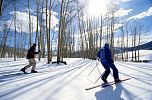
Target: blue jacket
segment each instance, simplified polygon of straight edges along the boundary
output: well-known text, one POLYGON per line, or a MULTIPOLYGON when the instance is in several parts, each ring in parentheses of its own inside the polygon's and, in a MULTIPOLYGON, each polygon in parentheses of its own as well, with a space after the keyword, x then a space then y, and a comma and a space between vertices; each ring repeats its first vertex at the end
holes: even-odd
POLYGON ((108 63, 113 63, 115 61, 113 61, 111 52, 109 48, 109 44, 105 44, 103 49, 102 47, 98 52, 97 57, 99 57, 101 62, 108 63))

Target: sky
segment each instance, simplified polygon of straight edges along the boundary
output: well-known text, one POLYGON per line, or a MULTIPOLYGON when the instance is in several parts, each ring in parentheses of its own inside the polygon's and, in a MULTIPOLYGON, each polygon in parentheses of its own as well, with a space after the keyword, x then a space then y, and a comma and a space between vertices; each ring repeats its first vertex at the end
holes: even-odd
POLYGON ((152 0, 121 0, 120 8, 130 11, 129 12, 127 16, 127 20, 131 21, 135 20, 142 24, 145 28, 151 32, 152 31, 151 29, 152 13, 152 0))
MULTIPOLYGON (((115 0, 118 2, 116 2, 119 6, 120 9, 115 13, 121 17, 125 17, 126 19, 127 20, 131 22, 135 20, 141 24, 144 28, 145 33, 143 34, 152 34, 151 21, 152 23, 152 0, 115 0)), ((17 32, 19 32, 21 31, 20 26, 22 22, 22 31, 27 34, 29 33, 28 24, 29 20, 28 19, 28 15, 27 0, 18 0, 17 7, 17 32)), ((104 13, 105 12, 106 12, 105 7, 107 2, 111 0, 79 0, 82 2, 80 3, 85 3, 86 1, 91 5, 88 5, 88 11, 85 12, 87 12, 91 15, 96 15, 94 16, 100 15, 100 12, 104 13), (99 10, 102 9, 101 11, 99 10)), ((12 19, 12 17, 14 13, 13 9, 13 4, 10 4, 9 7, 5 8, 4 13, 3 11, 3 16, 0 16, 1 21, 0 22, 0 31, 2 31, 2 26, 4 23, 5 20, 9 26, 11 23, 11 27, 10 26, 11 31, 14 31, 14 20, 13 22, 12 19), (12 21, 12 25, 11 22, 12 21)), ((35 0, 30 0, 31 6, 30 4, 31 17, 33 30, 35 33, 36 29, 36 10, 35 12, 36 5, 34 1, 35 0)), ((51 25, 53 29, 57 32, 58 28, 59 20, 59 16, 58 12, 60 11, 52 11, 52 17, 51 21, 52 21, 51 25)), ((116 27, 120 27, 120 25, 118 23, 116 27)), ((45 21, 45 13, 43 16, 43 17, 45 21)))
MULTIPOLYGON (((30 34, 29 33, 29 16, 28 11, 27 0, 18 0, 17 3, 16 20, 16 27, 17 25, 16 30, 18 35, 21 31, 21 26, 22 28, 22 32, 26 35, 30 34)), ((2 33, 3 25, 6 24, 7 24, 10 29, 9 31, 9 35, 7 39, 7 44, 9 44, 9 46, 13 46, 14 45, 13 41, 14 43, 14 38, 12 38, 13 34, 14 34, 14 30, 15 30, 13 17, 14 13, 14 10, 13 1, 8 5, 10 6, 8 6, 4 9, 3 14, 4 15, 0 16, 0 33, 1 35, 2 33), (11 41, 11 45, 10 43, 11 41)), ((34 35, 36 31, 37 23, 36 24, 37 20, 36 13, 35 7, 36 9, 36 4, 34 0, 30 0, 30 5, 31 19, 31 23, 32 31, 33 35, 34 35)), ((54 11, 52 11, 51 22, 51 27, 53 32, 57 32, 58 30, 58 25, 59 21, 58 17, 58 13, 54 11)), ((44 12, 43 17, 43 21, 47 20, 46 19, 46 15, 44 12)), ((5 1, 5 5, 6 4, 10 1, 12 0, 7 0, 9 1, 5 1)), ((35 38, 34 37, 32 42, 34 43, 35 38)), ((40 29, 40 24, 38 27, 39 31, 40 29)), ((18 38, 19 36, 17 35, 17 39, 21 39, 19 38, 18 38)), ((2 35, 0 37, 1 39, 2 37, 2 35)), ((44 10, 45 12, 45 9, 44 10)))
MULTIPOLYGON (((152 0, 116 0, 120 8, 117 13, 121 17, 127 17, 128 20, 135 20, 139 21, 148 27, 149 23, 150 25, 150 21, 148 20, 152 20, 152 0), (138 6, 141 5, 143 6, 138 6), (148 25, 146 25, 147 23, 148 25)), ((110 0, 88 0, 89 5, 88 10, 87 12, 91 15, 100 15, 100 12, 105 13, 106 11, 106 3, 110 0)), ((22 21, 24 25, 28 25, 28 13, 27 2, 26 0, 22 0, 17 3, 17 21, 22 21), (21 16, 23 17, 18 17, 21 16)), ((36 30, 36 10, 35 12, 36 5, 35 5, 33 0, 31 0, 29 1, 33 4, 29 6, 31 7, 30 11, 31 10, 32 21, 34 30, 36 30)), ((9 25, 12 18, 13 13, 14 13, 12 9, 9 9, 14 6, 9 4, 10 8, 6 8, 4 12, 3 11, 3 16, 11 16, 9 17, 4 17, 1 19, 7 20, 9 25)), ((53 16, 52 17, 52 27, 55 27, 58 23, 59 22, 58 17, 58 13, 53 11, 52 11, 53 16)), ((23 29, 23 31, 28 33, 27 29, 23 29)), ((14 29, 13 26, 12 24, 11 29, 15 30, 14 29)), ((87 0, 80 0, 81 2, 87 0)), ((44 15, 44 20, 45 18, 45 13, 44 15)), ((19 29, 16 30, 19 31, 19 29)))
MULTIPOLYGON (((117 0, 118 2, 118 6, 119 4, 120 10, 118 12, 119 15, 122 16, 127 16, 128 18, 128 20, 142 20, 147 22, 146 19, 147 18, 148 20, 149 16, 151 19, 152 11, 152 0, 117 0), (143 6, 138 6, 141 5, 143 6)), ((98 10, 101 9, 103 9, 102 12, 105 12, 106 6, 105 8, 106 4, 105 3, 110 0, 88 0, 89 5, 90 4, 88 8, 88 12, 91 14, 95 14, 99 12, 98 10), (102 6, 104 7, 101 7, 102 6)), ((25 22, 26 25, 28 17, 27 11, 28 12, 27 6, 27 2, 26 0, 22 0, 17 3, 17 16, 18 20, 24 20, 23 23, 25 20, 26 24, 25 22), (22 18, 18 18, 18 16, 22 16, 22 18)), ((31 0, 29 1, 33 4, 31 6, 30 4, 31 10, 31 14, 33 18, 31 18, 35 21, 36 20, 35 16, 36 18, 35 11, 36 13, 35 9, 36 7, 33 0, 31 0)), ((14 5, 10 5, 9 4, 10 8, 5 9, 4 14, 3 12, 4 16, 8 15, 12 15, 14 13, 11 8, 14 5)), ((58 19, 55 16, 59 15, 55 12, 53 12, 53 17, 52 19, 55 24, 54 26, 58 23, 58 19)), ((8 17, 3 18, 6 20, 10 20, 12 18, 8 17)), ((81 2, 83 1, 87 1, 85 0, 81 0, 81 2)))
MULTIPOLYGON (((26 33, 29 33, 28 28, 27 30, 29 23, 29 17, 27 5, 27 0, 23 0, 21 1, 19 0, 17 3, 16 19, 17 21, 16 20, 17 28, 17 32, 20 32, 20 30, 18 26, 20 26, 21 21, 23 26, 22 28, 24 29, 22 31, 26 33)), ((13 9, 10 8, 13 8, 13 3, 9 4, 9 7, 8 7, 3 11, 2 20, 6 20, 8 25, 9 26, 10 26, 12 18, 13 18, 14 13, 13 9), (5 17, 6 16, 8 17, 5 17)), ((30 0, 31 5, 30 6, 31 10, 30 8, 31 16, 31 22, 33 29, 33 31, 36 31, 36 19, 37 21, 36 13, 36 9, 35 11, 36 6, 33 0, 30 0)), ((59 14, 54 11, 52 11, 51 26, 52 28, 56 26, 57 25, 59 21, 57 17, 58 15, 59 14)), ((12 24, 10 28, 12 29, 10 30, 14 30, 14 19, 12 23, 12 24)), ((44 12, 43 17, 44 21, 46 19, 45 15, 46 16, 44 12)), ((45 9, 44 10, 45 12, 45 9)))

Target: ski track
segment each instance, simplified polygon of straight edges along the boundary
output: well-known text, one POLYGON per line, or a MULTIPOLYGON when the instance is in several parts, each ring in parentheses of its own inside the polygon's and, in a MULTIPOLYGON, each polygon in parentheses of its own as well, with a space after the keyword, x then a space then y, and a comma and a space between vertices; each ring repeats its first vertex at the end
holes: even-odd
MULTIPOLYGON (((99 84, 103 81, 99 80, 96 84, 94 82, 104 70, 100 62, 96 68, 95 68, 91 74, 90 73, 90 72, 94 67, 97 63, 97 62, 92 60, 86 59, 78 59, 70 60, 72 59, 67 59, 67 65, 59 64, 60 65, 54 64, 45 64, 45 62, 37 61, 37 69, 40 73, 30 74, 21 74, 23 73, 19 71, 21 67, 26 65, 25 61, 28 62, 25 60, 17 61, 15 62, 2 60, 0 63, 0 100, 35 100, 33 99, 40 100, 151 100, 152 98, 152 80, 151 78, 152 74, 151 70, 152 68, 151 64, 139 63, 139 64, 128 62, 117 62, 115 63, 119 71, 120 77, 121 78, 129 77, 133 78, 129 80, 116 85, 113 85, 106 88, 103 88, 99 87, 85 92, 85 88, 99 84), (90 74, 90 76, 87 75, 90 74)), ((108 77, 108 81, 114 80, 113 79, 110 74, 110 76, 108 77)))

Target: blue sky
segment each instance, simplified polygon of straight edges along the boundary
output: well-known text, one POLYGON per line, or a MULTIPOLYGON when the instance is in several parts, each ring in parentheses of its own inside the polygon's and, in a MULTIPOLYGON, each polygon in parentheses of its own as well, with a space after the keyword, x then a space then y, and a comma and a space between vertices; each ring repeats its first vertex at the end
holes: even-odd
POLYGON ((133 10, 129 13, 128 18, 130 17, 130 19, 133 19, 131 21, 135 20, 143 25, 144 25, 144 26, 147 30, 152 31, 151 29, 152 15, 152 0, 128 0, 128 2, 121 2, 120 7, 124 9, 131 9, 133 10))
MULTIPOLYGON (((133 20, 138 16, 136 15, 140 15, 142 13, 147 12, 150 8, 151 6, 152 8, 152 0, 117 0, 119 1, 119 5, 121 9, 126 10, 130 10, 127 17, 130 18, 128 17, 132 17, 134 16, 133 20)), ((18 0, 19 2, 17 4, 18 17, 20 14, 22 17, 26 16, 24 17, 28 16, 28 14, 24 14, 28 12, 27 4, 27 0, 18 0), (22 16, 23 15, 25 16, 22 16)), ((143 24, 150 29, 151 28, 150 26, 152 25, 150 25, 152 21, 152 10, 151 13, 150 11, 151 15, 143 17, 144 18, 137 18, 136 20, 143 24)), ((9 7, 4 10, 3 15, 5 17, 1 17, 1 19, 6 20, 11 20, 13 11, 13 5, 11 4, 10 3, 9 7)), ((36 13, 35 9, 36 7, 35 2, 34 0, 30 0, 30 3, 33 3, 30 5, 31 11, 31 16, 32 14, 34 19, 35 16, 35 11, 36 13)), ((56 18, 59 18, 58 14, 57 16, 56 14, 56 18)), ((28 19, 26 18, 22 18, 22 20, 25 19, 28 19)), ((56 20, 58 19, 53 18, 56 20)), ((26 21, 28 20, 24 20, 26 21)))
MULTIPOLYGON (((119 6, 126 18, 127 17, 131 21, 135 20, 144 26, 146 32, 152 34, 151 21, 152 23, 152 0, 118 0, 119 2, 119 6)), ((18 0, 19 2, 17 4, 17 18, 18 20, 22 20, 24 25, 23 25, 25 29, 24 30, 25 34, 28 34, 28 28, 27 30, 28 20, 28 15, 27 0, 18 0)), ((13 12, 13 4, 10 4, 9 7, 6 8, 3 13, 3 16, 0 17, 1 18, 0 29, 1 31, 1 27, 3 23, 3 22, 1 21, 6 20, 9 25, 12 18, 13 12)), ((36 29, 36 22, 35 24, 36 19, 36 15, 35 10, 36 6, 34 0, 31 0, 29 1, 33 3, 30 5, 32 18, 33 18, 33 25, 35 31, 36 29)), ((58 27, 58 25, 59 19, 58 21, 59 16, 60 15, 55 12, 52 18, 54 27, 58 27)), ((13 24, 11 28, 12 32, 9 34, 13 34, 14 27, 13 24)), ((59 9, 55 10, 58 12, 59 12, 59 9)), ((82 0, 81 0, 79 1, 84 1, 82 0)), ((17 29, 18 31, 20 30, 18 29, 17 29)), ((45 19, 45 14, 44 17, 45 19)), ((19 27, 19 24, 18 25, 19 27)))
MULTIPOLYGON (((16 23, 17 27, 17 36, 19 36, 21 29, 20 31, 20 28, 21 24, 20 24, 22 20, 22 32, 27 35, 29 34, 29 25, 28 27, 29 23, 28 12, 28 8, 27 4, 28 6, 27 0, 18 0, 17 3, 17 4, 16 21, 17 19, 16 23)), ((9 44, 9 46, 13 46, 14 45, 13 41, 14 43, 14 37, 10 37, 12 36, 13 36, 14 32, 14 20, 12 20, 13 18, 14 11, 13 0, 9 5, 9 6, 4 9, 3 14, 4 15, 0 16, 0 34, 2 34, 2 27, 5 22, 8 26, 9 27, 10 25, 10 29, 9 34, 11 36, 8 36, 7 40, 7 44, 9 44), (11 23, 12 21, 12 25, 11 23)), ((30 7, 31 17, 31 21, 33 29, 33 35, 35 34, 36 30, 36 5, 35 0, 30 0, 30 7)), ((53 32, 57 31, 58 21, 59 23, 58 17, 57 19, 58 15, 56 12, 52 11, 52 21, 51 26, 56 28, 52 28, 56 31, 51 31, 53 32)), ((45 22, 45 14, 43 14, 43 18, 45 22)), ((7 0, 9 1, 5 1, 6 4, 8 2, 12 0, 7 0)), ((33 44, 35 39, 36 38, 33 38, 33 44)), ((18 41, 21 38, 17 38, 18 41)), ((1 38, 2 36, 2 35, 0 36, 1 38)), ((28 39, 27 40, 28 42, 28 39)))

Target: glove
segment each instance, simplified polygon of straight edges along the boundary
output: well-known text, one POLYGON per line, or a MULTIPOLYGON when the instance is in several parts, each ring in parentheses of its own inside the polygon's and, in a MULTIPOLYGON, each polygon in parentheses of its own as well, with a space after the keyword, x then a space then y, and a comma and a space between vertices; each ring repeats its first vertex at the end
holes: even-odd
POLYGON ((115 62, 112 60, 109 62, 113 64, 115 62))
POLYGON ((113 63, 114 63, 113 59, 112 62, 113 63))

